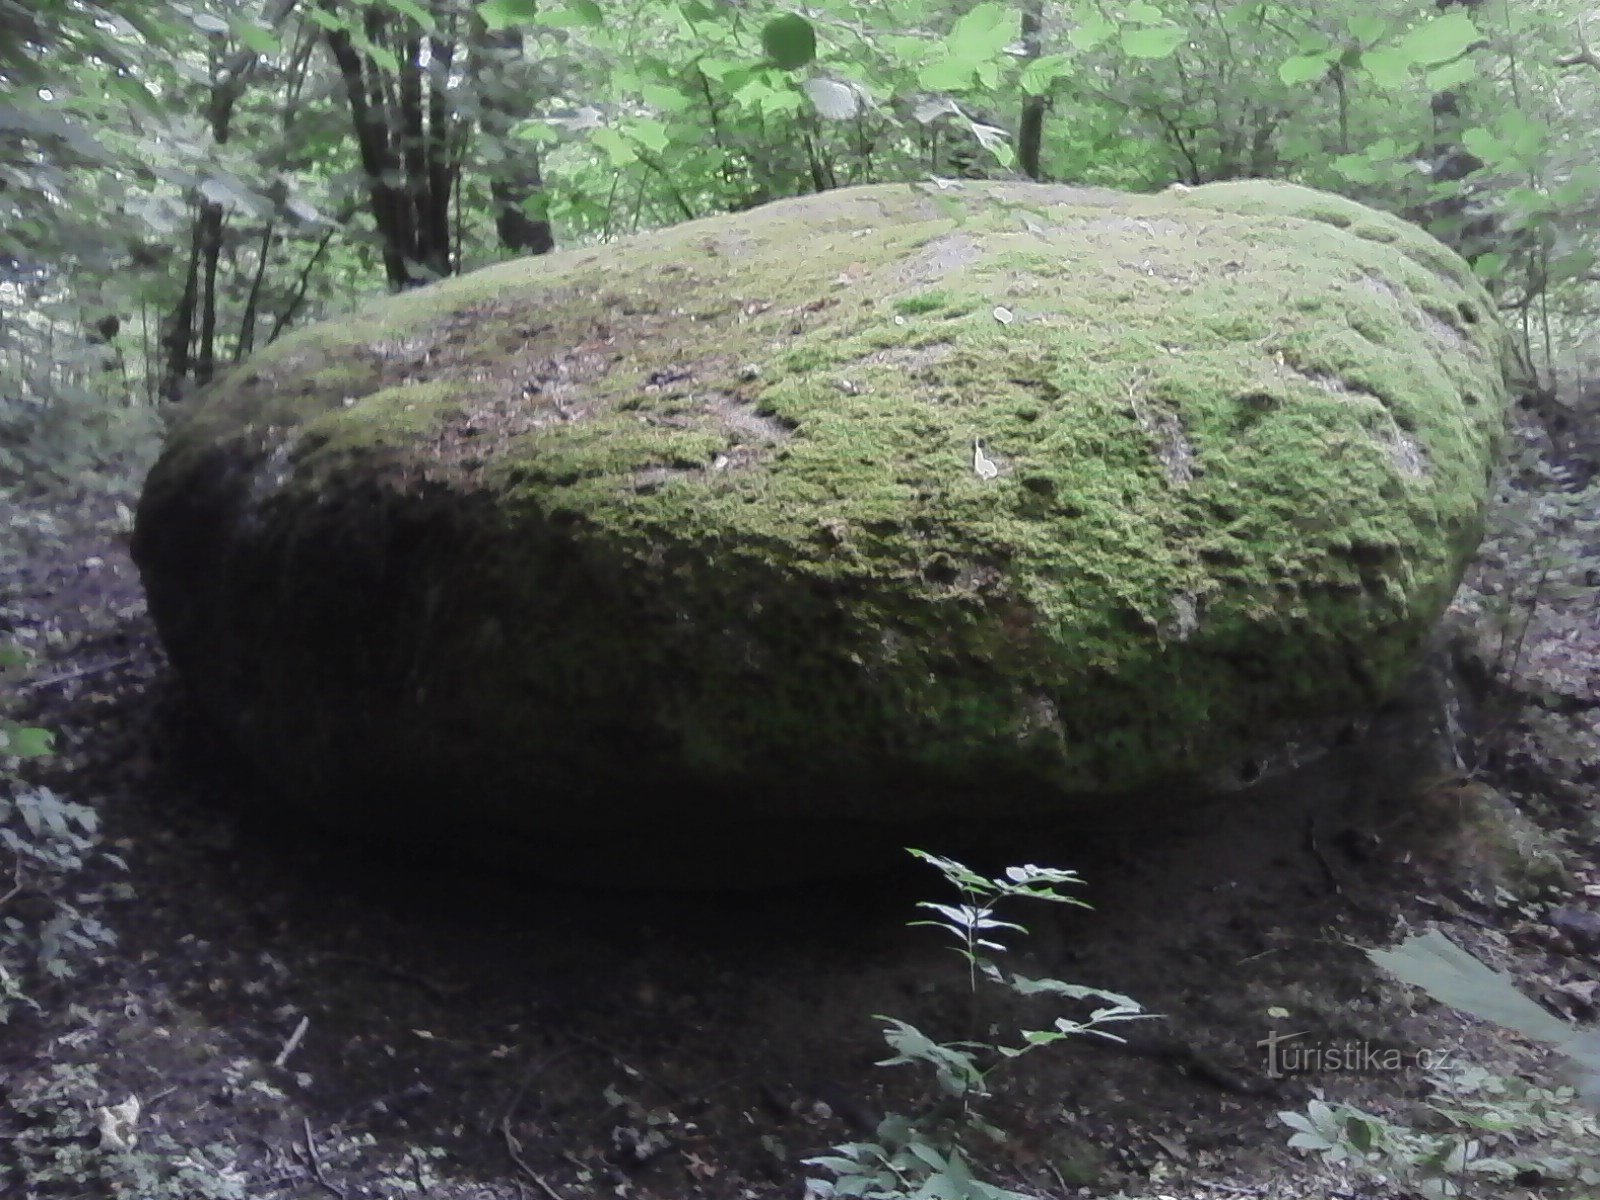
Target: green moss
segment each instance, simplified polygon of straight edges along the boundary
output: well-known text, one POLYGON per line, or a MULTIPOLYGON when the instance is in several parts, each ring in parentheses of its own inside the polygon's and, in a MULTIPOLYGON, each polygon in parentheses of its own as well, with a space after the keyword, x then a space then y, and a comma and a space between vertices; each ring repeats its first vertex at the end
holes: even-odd
POLYGON ((926 293, 894 299, 892 307, 896 312, 909 316, 937 312, 951 304, 951 298, 947 293, 940 291, 931 291, 926 293))
MULTIPOLYGON (((1474 535, 1504 396, 1502 334, 1466 268, 1420 232, 1347 201, 1288 186, 1250 182, 1143 198, 1014 185, 853 189, 667 230, 640 241, 504 266, 432 287, 282 343, 221 385, 175 441, 153 487, 160 494, 221 439, 296 437, 291 470, 274 494, 276 571, 296 579, 319 543, 346 538, 376 477, 393 493, 374 537, 393 538, 394 509, 409 513, 405 545, 433 547, 399 583, 385 555, 396 639, 417 641, 405 686, 426 686, 429 719, 480 726, 505 745, 492 770, 511 778, 556 760, 566 785, 627 774, 611 753, 583 748, 599 729, 620 729, 654 747, 640 763, 777 789, 905 775, 970 796, 997 772, 1023 793, 1118 790, 1213 768, 1257 743, 1272 719, 1359 707, 1392 685, 1452 590, 1474 535), (975 438, 998 466, 992 479, 973 471, 975 438)), ((332 632, 295 634, 264 610, 252 637, 316 645, 306 656, 348 661, 332 632)), ((863 785, 822 803, 869 816, 905 804, 863 785)), ((429 753, 457 762, 408 708, 397 722, 429 753)), ((329 605, 308 576, 305 605, 329 605)))

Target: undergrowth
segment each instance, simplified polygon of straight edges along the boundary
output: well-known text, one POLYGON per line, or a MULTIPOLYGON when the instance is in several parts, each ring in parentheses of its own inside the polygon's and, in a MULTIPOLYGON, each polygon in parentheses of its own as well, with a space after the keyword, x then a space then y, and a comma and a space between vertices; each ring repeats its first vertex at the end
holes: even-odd
POLYGON ((1595 1110, 1600 1101, 1600 1032, 1570 1025, 1521 993, 1508 976, 1489 968, 1435 931, 1414 937, 1394 949, 1367 952, 1375 963, 1439 1001, 1549 1047, 1566 1061, 1566 1071, 1576 1085, 1538 1083, 1503 1077, 1476 1066, 1456 1066, 1428 1075, 1432 1094, 1420 1117, 1407 1124, 1349 1105, 1314 1098, 1302 1112, 1282 1112, 1279 1119, 1293 1131, 1289 1146, 1369 1180, 1394 1183, 1429 1200, 1462 1200, 1468 1196, 1526 1195, 1529 1188, 1563 1200, 1591 1200, 1600 1181, 1600 1127, 1595 1110))
MULTIPOLYGON (((40 1010, 39 994, 53 981, 71 977, 84 963, 96 960, 115 939, 110 930, 94 914, 108 893, 85 885, 87 867, 97 859, 125 872, 125 863, 101 845, 98 815, 93 808, 64 799, 48 787, 29 783, 22 774, 22 760, 49 755, 53 740, 50 732, 16 719, 0 708, 0 877, 0 1023, 10 1022, 19 1006, 40 1010)), ((27 671, 28 657, 17 647, 0 647, 0 682, 13 683, 27 671)), ((111 898, 124 899, 131 893, 126 884, 116 884, 111 898)))
POLYGON ((912 923, 944 930, 968 970, 967 1038, 941 1042, 903 1019, 881 1015, 883 1036, 894 1053, 879 1066, 914 1066, 932 1077, 935 1100, 916 1114, 890 1113, 879 1123, 871 1140, 837 1145, 832 1153, 804 1160, 833 1178, 807 1180, 807 1194, 820 1200, 855 1196, 868 1200, 1031 1200, 1024 1194, 981 1179, 974 1170, 975 1147, 982 1141, 1000 1143, 1004 1135, 985 1118, 986 1103, 994 1096, 995 1078, 1005 1066, 1030 1052, 1068 1038, 1094 1035, 1120 1041, 1106 1026, 1146 1016, 1135 1001, 1113 992, 1050 978, 1031 979, 1002 967, 994 956, 1006 950, 1000 936, 1028 933, 1024 926, 996 915, 997 909, 1021 898, 1087 907, 1058 889, 1082 882, 1074 871, 1030 866, 1010 867, 1000 876, 988 878, 951 859, 915 850, 911 854, 936 868, 959 893, 959 903, 920 902, 933 917, 912 923), (994 1001, 1007 997, 1051 996, 1063 1002, 1094 1005, 1085 1016, 1058 1016, 1049 1029, 1018 1029, 1015 1040, 1002 1040, 988 1009, 994 1001))

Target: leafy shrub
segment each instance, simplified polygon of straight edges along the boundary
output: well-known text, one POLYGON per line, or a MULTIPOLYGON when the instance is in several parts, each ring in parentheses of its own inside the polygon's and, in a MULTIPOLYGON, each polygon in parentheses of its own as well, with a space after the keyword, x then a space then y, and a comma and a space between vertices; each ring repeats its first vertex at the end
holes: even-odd
MULTIPOLYGON (((50 732, 0 716, 0 850, 10 862, 0 880, 0 1022, 5 1021, 18 1003, 38 1007, 30 995, 29 979, 61 979, 71 976, 80 962, 92 958, 115 940, 111 931, 89 912, 88 903, 102 895, 79 896, 73 885, 96 857, 124 870, 122 859, 101 849, 98 816, 93 808, 64 799, 47 787, 27 785, 17 774, 21 759, 50 753, 50 732), (30 920, 8 913, 3 905, 25 892, 45 903, 29 906, 30 920)), ((15 648, 0 648, 0 669, 15 677, 27 660, 15 648)))
POLYGON ((902 1019, 880 1015, 886 1041, 895 1054, 878 1065, 922 1067, 931 1073, 940 1098, 919 1116, 891 1113, 878 1124, 874 1140, 837 1145, 832 1154, 806 1159, 806 1164, 832 1174, 832 1181, 809 1179, 808 1191, 818 1198, 851 1197, 880 1200, 1028 1200, 1024 1195, 977 1179, 971 1164, 971 1144, 977 1135, 999 1140, 999 1132, 981 1116, 981 1102, 991 1096, 993 1076, 1002 1066, 1034 1050, 1066 1038, 1089 1035, 1118 1039, 1105 1026, 1144 1016, 1136 1002, 1118 994, 1050 978, 1033 979, 1005 970, 993 957, 1007 948, 997 939, 1007 933, 1027 934, 1024 926, 996 916, 996 910, 1014 900, 1029 899, 1086 906, 1057 889, 1082 882, 1075 872, 1034 866, 1011 867, 998 877, 988 878, 951 859, 915 850, 911 854, 936 868, 959 893, 959 903, 920 902, 934 917, 912 923, 945 930, 968 969, 969 1039, 941 1043, 902 1019), (985 1027, 983 1005, 989 991, 1018 997, 1045 996, 1099 1005, 1082 1017, 1060 1016, 1046 1029, 1020 1029, 1014 1045, 978 1036, 985 1027))
POLYGON ((1541 1194, 1590 1197, 1600 1180, 1600 1159, 1595 1150, 1600 1134, 1593 1107, 1600 1098, 1600 1040, 1595 1031, 1574 1028, 1521 993, 1507 976, 1491 969, 1434 930, 1392 948, 1367 952, 1375 963, 1439 1001, 1547 1045, 1568 1059, 1578 1085, 1550 1087, 1499 1077, 1473 1066, 1430 1073, 1434 1097, 1427 1106, 1430 1120, 1414 1128, 1348 1105, 1312 1100, 1304 1111, 1278 1114, 1293 1131, 1290 1146, 1373 1178, 1396 1181, 1432 1200, 1483 1194, 1483 1185, 1556 1186, 1541 1194))
POLYGON ((1432 1200, 1454 1200, 1498 1185, 1526 1187, 1537 1183, 1548 1196, 1591 1196, 1600 1179, 1600 1163, 1592 1150, 1600 1130, 1593 1116, 1577 1103, 1577 1093, 1570 1087, 1544 1088, 1468 1066, 1430 1075, 1434 1096, 1427 1106, 1429 1119, 1410 1127, 1349 1105, 1312 1100, 1303 1113, 1281 1112, 1280 1119, 1294 1131, 1289 1146, 1378 1181, 1387 1180, 1432 1200))

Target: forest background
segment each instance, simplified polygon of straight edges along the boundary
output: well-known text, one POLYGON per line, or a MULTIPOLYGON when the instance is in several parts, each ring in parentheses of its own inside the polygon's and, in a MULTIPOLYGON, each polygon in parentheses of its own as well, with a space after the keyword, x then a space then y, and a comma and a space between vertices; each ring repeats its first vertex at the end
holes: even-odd
POLYGON ((797 194, 860 183, 933 177, 1023 177, 1136 190, 1270 176, 1332 190, 1415 219, 1466 254, 1517 332, 1524 384, 1547 390, 1589 350, 1600 249, 1600 57, 1588 44, 1582 0, 1209 0, 983 0, 826 0, 796 9, 743 0, 0 0, 0 488, 112 469, 129 442, 146 441, 161 401, 180 401, 255 348, 377 292, 407 288, 507 257, 602 240, 797 194))

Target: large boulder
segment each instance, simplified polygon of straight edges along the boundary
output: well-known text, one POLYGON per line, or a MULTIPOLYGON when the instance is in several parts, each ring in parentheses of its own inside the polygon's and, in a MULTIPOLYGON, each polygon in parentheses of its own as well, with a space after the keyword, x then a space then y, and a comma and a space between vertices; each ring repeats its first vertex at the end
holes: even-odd
MULTIPOLYGON (((1251 775, 1312 722, 1368 710, 1402 680, 1473 551, 1505 399, 1503 329, 1462 261, 1416 228, 1355 203, 1289 185, 1250 182, 1141 196, 1026 183, 896 185, 834 191, 595 247, 505 264, 384 301, 279 342, 211 387, 175 429, 142 497, 133 547, 171 660, 220 727, 289 799, 330 817, 529 848, 558 860, 586 841, 682 847, 743 830, 756 867, 798 852, 797 830, 1046 811, 1251 775)), ((694 855, 670 869, 684 876, 721 870, 694 855)))

